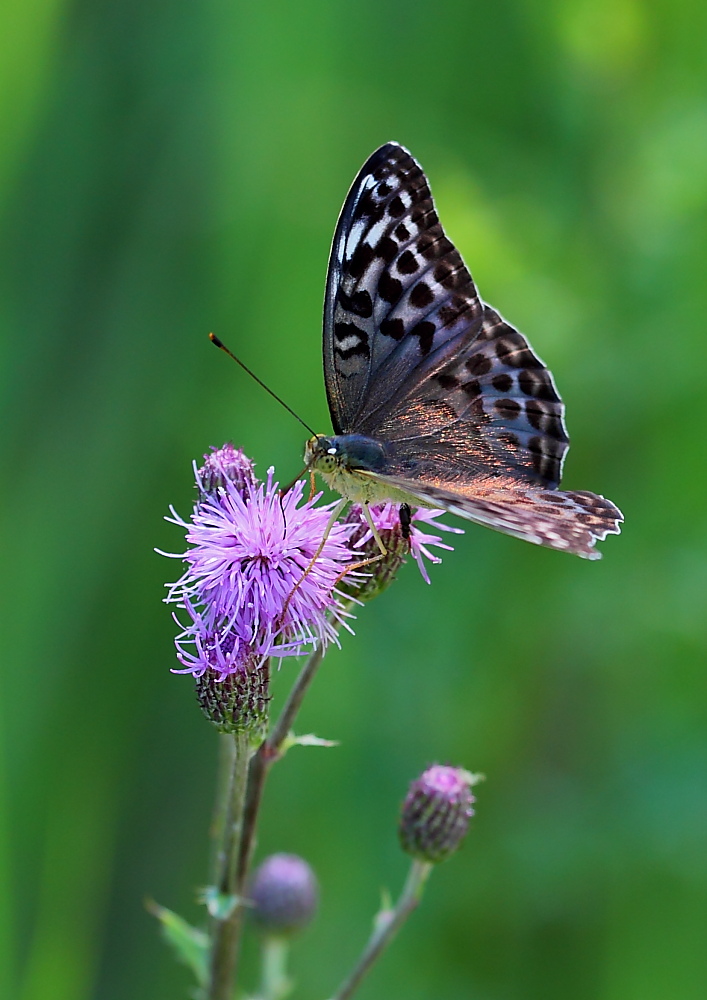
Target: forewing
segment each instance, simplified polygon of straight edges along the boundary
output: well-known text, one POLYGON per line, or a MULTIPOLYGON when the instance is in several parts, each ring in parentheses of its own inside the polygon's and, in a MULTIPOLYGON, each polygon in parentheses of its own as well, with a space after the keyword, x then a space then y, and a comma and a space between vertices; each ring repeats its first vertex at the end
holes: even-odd
POLYGON ((435 484, 389 476, 375 477, 393 489, 401 490, 428 506, 443 508, 466 519, 532 543, 567 552, 589 559, 600 559, 602 554, 595 549, 595 543, 604 539, 609 534, 619 534, 623 515, 614 504, 602 497, 589 492, 577 491, 565 492, 529 487, 519 482, 498 487, 493 480, 479 481, 462 492, 453 491, 435 484))
POLYGON ((335 433, 367 433, 367 427, 375 425, 379 411, 450 358, 477 333, 482 310, 472 279, 461 257, 442 230, 423 171, 411 155, 400 145, 389 143, 374 152, 359 173, 347 197, 338 222, 331 251, 325 300, 323 345, 326 390, 335 433))
POLYGON ((375 152, 360 171, 344 204, 331 251, 324 316, 324 351, 325 381, 335 433, 363 433, 387 445, 391 473, 415 478, 440 465, 467 477, 510 471, 530 484, 557 487, 569 441, 564 422, 564 408, 550 373, 522 335, 480 300, 464 261, 442 230, 424 173, 410 153, 391 142, 375 152))
POLYGON ((443 469, 451 480, 492 474, 509 474, 530 484, 553 488, 559 484, 569 440, 564 422, 564 407, 549 371, 528 344, 527 340, 490 307, 484 305, 482 324, 476 336, 436 370, 426 374, 422 380, 408 386, 406 394, 378 416, 382 418, 371 435, 386 443, 390 473, 412 478, 434 478, 443 469))

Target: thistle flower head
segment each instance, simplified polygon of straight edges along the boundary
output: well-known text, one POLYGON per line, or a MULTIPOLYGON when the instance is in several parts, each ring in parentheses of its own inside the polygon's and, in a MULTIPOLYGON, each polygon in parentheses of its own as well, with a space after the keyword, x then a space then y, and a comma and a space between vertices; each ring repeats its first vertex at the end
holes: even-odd
POLYGON ((311 563, 324 537, 333 504, 315 506, 316 499, 303 501, 304 482, 300 481, 283 496, 269 469, 265 483, 256 480, 249 460, 229 444, 207 456, 203 467, 196 472, 198 496, 189 522, 182 519, 172 508, 170 521, 185 529, 188 549, 177 557, 186 562, 186 571, 169 589, 166 600, 187 612, 189 621, 176 641, 178 657, 186 671, 198 676, 211 669, 222 678, 240 669, 253 657, 299 655, 318 642, 326 643, 337 636, 327 614, 341 615, 343 610, 333 590, 336 580, 353 557, 347 542, 353 529, 350 525, 334 524, 315 561, 311 563))
POLYGON ((473 811, 474 797, 469 789, 479 778, 462 769, 443 765, 433 765, 411 784, 408 794, 402 806, 399 830, 401 845, 406 852, 423 861, 436 863, 446 858, 458 848, 466 834, 473 811))
MULTIPOLYGON (((430 584, 425 558, 433 564, 441 563, 441 558, 429 550, 431 546, 451 551, 452 547, 442 542, 441 536, 424 532, 423 526, 455 533, 463 533, 463 529, 448 526, 435 520, 445 511, 419 508, 412 511, 408 527, 404 529, 400 504, 389 503, 368 507, 372 521, 387 551, 385 556, 372 563, 358 580, 346 579, 342 588, 360 601, 368 601, 386 589, 395 578, 408 553, 416 560, 423 579, 430 584)), ((380 549, 360 505, 353 505, 344 518, 345 522, 356 526, 350 542, 358 560, 375 559, 380 555, 380 549)))
POLYGON ((272 934, 290 934, 303 928, 313 917, 317 908, 318 890, 316 878, 309 864, 297 855, 281 853, 269 856, 255 872, 249 893, 253 907, 252 912, 255 919, 263 929, 272 934))

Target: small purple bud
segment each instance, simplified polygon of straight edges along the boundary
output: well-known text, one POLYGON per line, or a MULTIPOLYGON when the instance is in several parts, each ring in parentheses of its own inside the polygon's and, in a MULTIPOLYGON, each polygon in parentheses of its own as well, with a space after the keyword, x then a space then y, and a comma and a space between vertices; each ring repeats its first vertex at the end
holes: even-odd
POLYGON ((220 732, 231 734, 249 732, 254 746, 259 745, 265 737, 268 722, 269 682, 270 675, 269 660, 251 656, 238 670, 225 674, 210 668, 196 678, 196 692, 198 701, 204 713, 220 732))
POLYGON ((467 831, 470 819, 474 811, 472 805, 475 800, 469 788, 477 778, 463 769, 442 765, 433 765, 411 784, 408 794, 402 806, 399 830, 401 845, 406 852, 421 860, 434 863, 444 860, 459 847, 467 831))
POLYGON ((205 495, 214 495, 218 489, 226 487, 227 483, 231 483, 242 496, 247 492, 247 488, 256 486, 256 480, 254 472, 254 464, 244 453, 241 449, 235 449, 231 443, 226 443, 220 449, 212 448, 212 452, 204 456, 204 463, 197 472, 197 486, 200 492, 205 495))
POLYGON ((279 853, 269 856, 255 871, 249 892, 253 916, 262 929, 271 934, 285 935, 297 932, 310 922, 316 911, 318 899, 318 888, 316 878, 309 864, 297 855, 279 853))

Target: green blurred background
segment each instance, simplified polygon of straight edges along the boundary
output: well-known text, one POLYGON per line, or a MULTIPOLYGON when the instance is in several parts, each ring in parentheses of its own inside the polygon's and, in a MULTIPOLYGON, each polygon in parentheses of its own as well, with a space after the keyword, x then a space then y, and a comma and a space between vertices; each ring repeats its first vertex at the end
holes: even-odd
MULTIPOLYGON (((0 31, 2 270, 3 584, 2 763, 0 783, 0 996, 21 1000, 169 1000, 189 994, 188 972, 174 965, 142 903, 148 895, 198 921, 194 891, 203 881, 217 739, 196 708, 190 679, 171 675, 173 624, 161 598, 176 569, 151 548, 181 549, 180 533, 162 520, 169 504, 191 508, 191 459, 230 438, 286 480, 300 469, 302 429, 205 339, 214 329, 313 425, 328 430, 320 357, 321 303, 330 238, 348 186, 368 153, 389 138, 407 144, 428 171, 444 224, 470 264, 483 295, 523 330, 556 374, 573 439, 564 483, 609 495, 626 513, 625 533, 604 543, 604 561, 591 564, 470 526, 427 587, 409 565, 391 591, 360 613, 356 636, 328 657, 300 720, 300 730, 343 741, 338 750, 295 750, 275 771, 268 793, 259 851, 300 851, 314 864, 322 883, 322 912, 295 952, 296 997, 325 998, 360 951, 383 885, 397 892, 406 868, 395 839, 396 810, 408 783, 429 761, 447 761, 487 773, 465 850, 437 871, 422 907, 360 993, 362 1000, 665 1000, 704 996, 705 851, 703 841, 707 539, 705 450, 707 123, 707 6, 696 1, 576 0, 477 2, 171 2, 34 0, 5 6, 0 31)), ((254 940, 247 940, 245 970, 254 985, 254 940)), ((293 662, 283 665, 279 688, 293 676, 293 662)))

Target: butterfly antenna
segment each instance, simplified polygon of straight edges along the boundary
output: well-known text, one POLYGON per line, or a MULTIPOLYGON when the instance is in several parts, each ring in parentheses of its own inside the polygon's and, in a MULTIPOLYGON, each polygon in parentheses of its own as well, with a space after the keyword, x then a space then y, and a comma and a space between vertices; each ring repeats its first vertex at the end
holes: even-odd
POLYGON ((223 351, 230 357, 251 377, 277 401, 314 437, 315 433, 300 416, 271 389, 228 348, 222 342, 214 333, 209 333, 209 338, 214 345, 223 351))

